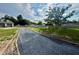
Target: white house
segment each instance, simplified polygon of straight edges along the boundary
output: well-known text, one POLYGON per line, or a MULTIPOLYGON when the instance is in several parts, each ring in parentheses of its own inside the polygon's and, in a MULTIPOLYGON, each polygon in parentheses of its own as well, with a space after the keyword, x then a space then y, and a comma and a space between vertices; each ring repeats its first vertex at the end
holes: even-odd
POLYGON ((0 27, 13 27, 14 25, 14 23, 10 21, 9 20, 5 21, 2 19, 0 22, 0 27))

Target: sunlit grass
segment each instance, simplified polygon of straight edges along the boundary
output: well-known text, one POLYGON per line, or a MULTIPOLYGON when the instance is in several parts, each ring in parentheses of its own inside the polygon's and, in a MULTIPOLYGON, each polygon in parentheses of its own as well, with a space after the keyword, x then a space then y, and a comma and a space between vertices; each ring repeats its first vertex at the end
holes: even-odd
POLYGON ((16 33, 17 28, 13 28, 11 29, 0 29, 0 41, 8 40, 12 38, 16 33))
POLYGON ((74 41, 75 41, 79 42, 79 30, 71 29, 62 29, 57 32, 59 35, 68 36, 74 41))

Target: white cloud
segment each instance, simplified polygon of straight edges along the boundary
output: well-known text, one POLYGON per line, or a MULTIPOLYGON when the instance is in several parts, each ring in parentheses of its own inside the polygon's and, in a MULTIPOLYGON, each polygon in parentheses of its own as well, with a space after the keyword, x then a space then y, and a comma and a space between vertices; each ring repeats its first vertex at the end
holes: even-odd
POLYGON ((0 12, 0 18, 4 17, 4 16, 8 14, 6 13, 0 12))
POLYGON ((71 6, 72 9, 79 8, 79 3, 72 3, 72 8, 71 6))
POLYGON ((42 20, 45 16, 44 17, 45 13, 44 11, 47 10, 47 6, 42 4, 39 5, 44 7, 37 9, 40 16, 37 15, 35 16, 36 11, 32 8, 32 5, 34 5, 29 3, 27 4, 17 4, 17 5, 23 12, 23 14, 27 17, 31 17, 29 18, 33 20, 31 21, 34 21, 38 22, 39 20, 44 21, 42 20))
POLYGON ((30 3, 24 3, 20 4, 16 4, 20 9, 22 12, 23 16, 33 20, 35 19, 35 12, 33 8, 32 9, 32 4, 30 3))
POLYGON ((0 18, 4 16, 6 14, 1 12, 0 13, 0 18))
POLYGON ((46 16, 45 17, 46 11, 46 6, 45 6, 40 9, 38 9, 39 16, 38 16, 35 18, 39 21, 45 21, 43 20, 46 16))
POLYGON ((46 13, 47 15, 46 11, 48 11, 50 5, 51 8, 53 8, 53 3, 48 3, 45 5, 40 9, 38 9, 38 10, 40 17, 37 17, 38 20, 44 21, 45 18, 47 18, 46 13))
POLYGON ((51 3, 46 4, 49 6, 50 6, 53 4, 51 3))
POLYGON ((48 10, 48 6, 52 4, 45 4, 47 5, 43 4, 41 4, 39 5, 43 8, 39 8, 37 9, 40 16, 36 15, 35 16, 36 12, 33 7, 33 4, 31 3, 19 3, 17 4, 18 3, 14 4, 14 6, 15 4, 18 9, 18 10, 22 11, 21 12, 17 14, 21 14, 26 18, 32 19, 32 21, 36 21, 37 19, 37 21, 41 20, 45 18, 45 11, 48 10))

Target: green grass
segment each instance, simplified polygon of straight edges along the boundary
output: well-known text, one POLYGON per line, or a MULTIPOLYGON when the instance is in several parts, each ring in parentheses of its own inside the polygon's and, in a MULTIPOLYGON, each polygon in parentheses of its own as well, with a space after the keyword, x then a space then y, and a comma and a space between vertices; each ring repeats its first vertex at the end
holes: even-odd
POLYGON ((13 36, 14 35, 15 35, 17 29, 13 28, 15 29, 0 29, 0 41, 8 40, 12 38, 13 36))
POLYGON ((50 29, 44 28, 32 28, 33 31, 39 32, 47 34, 54 34, 54 33, 60 36, 72 38, 70 40, 74 41, 75 42, 79 42, 79 30, 77 28, 77 30, 74 28, 75 29, 63 28, 58 29, 54 28, 48 28, 50 29))
POLYGON ((73 41, 75 41, 79 42, 79 30, 71 29, 62 29, 57 32, 59 35, 66 36, 70 37, 73 41))

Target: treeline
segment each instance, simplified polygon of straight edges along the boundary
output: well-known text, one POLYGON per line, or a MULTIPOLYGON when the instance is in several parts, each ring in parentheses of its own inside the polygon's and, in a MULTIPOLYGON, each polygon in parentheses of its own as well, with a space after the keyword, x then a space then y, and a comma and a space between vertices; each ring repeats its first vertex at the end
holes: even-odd
POLYGON ((15 27, 17 25, 22 25, 20 26, 24 25, 28 25, 32 22, 28 20, 23 18, 22 15, 19 15, 15 18, 11 16, 6 15, 0 19, 3 20, 3 18, 5 22, 8 20, 14 23, 15 27))

